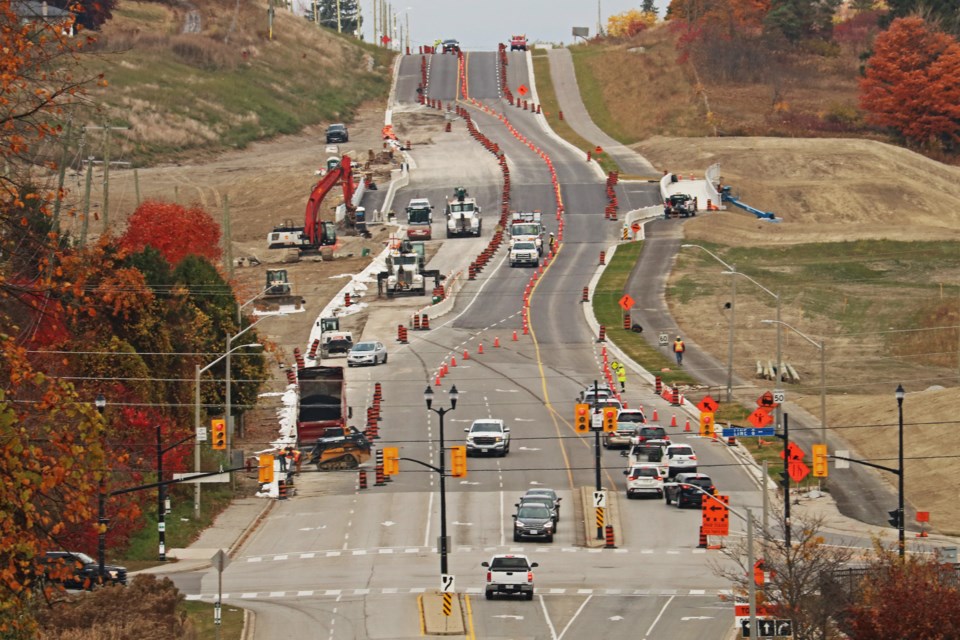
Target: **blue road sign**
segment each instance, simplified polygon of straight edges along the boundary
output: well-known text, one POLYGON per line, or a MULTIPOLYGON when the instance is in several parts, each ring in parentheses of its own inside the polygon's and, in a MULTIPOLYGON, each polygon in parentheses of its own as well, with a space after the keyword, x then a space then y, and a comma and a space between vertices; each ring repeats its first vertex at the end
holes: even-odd
POLYGON ((773 436, 775 435, 774 427, 769 427, 761 428, 739 427, 723 427, 723 437, 735 436, 733 437, 750 437, 773 436))

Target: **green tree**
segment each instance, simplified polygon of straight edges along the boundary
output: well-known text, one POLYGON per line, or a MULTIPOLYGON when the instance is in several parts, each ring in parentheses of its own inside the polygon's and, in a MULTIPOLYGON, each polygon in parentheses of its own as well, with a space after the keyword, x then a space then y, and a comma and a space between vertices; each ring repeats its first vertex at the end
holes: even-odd
POLYGON ((919 15, 931 22, 939 23, 940 29, 960 36, 960 4, 955 0, 886 0, 889 10, 882 19, 881 26, 886 27, 895 19, 914 15, 919 15))
POLYGON ((362 26, 362 18, 360 11, 359 0, 319 0, 320 20, 321 25, 336 30, 338 29, 338 11, 339 13, 339 27, 341 32, 350 34, 359 33, 362 26))
POLYGON ((763 22, 768 33, 782 35, 788 42, 795 43, 812 38, 830 39, 832 31, 832 21, 837 9, 841 5, 841 0, 772 0, 770 9, 763 22))
POLYGON ((655 5, 655 0, 643 0, 641 8, 641 11, 645 13, 657 13, 657 8, 655 5))

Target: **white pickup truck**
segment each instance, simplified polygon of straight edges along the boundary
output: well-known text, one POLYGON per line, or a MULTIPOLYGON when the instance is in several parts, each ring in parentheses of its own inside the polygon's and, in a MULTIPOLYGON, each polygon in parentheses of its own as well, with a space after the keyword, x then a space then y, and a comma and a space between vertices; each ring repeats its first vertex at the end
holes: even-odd
POLYGON ((486 600, 492 599, 495 594, 521 594, 528 600, 532 600, 534 595, 534 577, 533 568, 539 567, 537 562, 531 563, 525 555, 494 555, 489 562, 482 562, 480 566, 487 567, 485 591, 486 600))

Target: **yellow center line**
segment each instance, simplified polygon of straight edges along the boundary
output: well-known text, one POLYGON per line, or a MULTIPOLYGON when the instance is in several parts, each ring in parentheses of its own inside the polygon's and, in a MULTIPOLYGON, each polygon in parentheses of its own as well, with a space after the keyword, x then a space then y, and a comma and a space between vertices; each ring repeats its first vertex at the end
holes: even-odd
POLYGON ((468 640, 475 640, 476 636, 475 634, 473 617, 472 612, 472 607, 470 597, 469 595, 465 594, 464 599, 466 603, 468 629, 467 630, 467 636, 468 640))

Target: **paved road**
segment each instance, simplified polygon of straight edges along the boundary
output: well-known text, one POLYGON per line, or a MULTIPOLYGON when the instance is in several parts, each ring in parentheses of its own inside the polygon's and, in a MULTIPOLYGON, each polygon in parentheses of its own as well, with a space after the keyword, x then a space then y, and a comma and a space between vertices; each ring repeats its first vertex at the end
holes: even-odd
MULTIPOLYGON (((553 158, 565 206, 565 243, 531 295, 529 336, 522 333, 522 296, 532 271, 505 266, 503 249, 477 280, 467 282, 451 313, 435 321, 431 332, 412 332, 409 346, 395 345, 392 332, 424 301, 418 298, 372 301, 363 337, 381 337, 392 345, 387 366, 347 370, 353 415, 362 417, 376 381, 383 384, 382 446, 399 446, 402 457, 439 464, 440 419, 423 405, 424 386, 434 388, 437 407, 447 407, 446 391, 455 383, 461 395, 457 407, 443 418, 445 445, 460 444, 472 419, 503 417, 512 429, 511 453, 505 458, 470 458, 468 477, 447 479, 447 525, 453 544, 448 563, 468 613, 470 637, 574 638, 589 635, 602 625, 605 635, 617 638, 724 638, 732 625, 732 611, 718 596, 729 585, 712 574, 706 562, 716 554, 697 548, 699 512, 666 507, 661 500, 621 500, 624 462, 616 451, 601 450, 601 481, 618 505, 620 538, 615 549, 587 548, 594 531, 576 497, 581 487, 593 487, 595 477, 593 436, 581 437, 572 430, 572 404, 578 390, 600 376, 601 348, 584 318, 579 293, 597 269, 597 254, 617 236, 617 224, 603 221, 604 185, 576 153, 546 136, 532 113, 508 109, 500 102, 494 53, 467 54, 469 94, 494 109, 505 110, 513 127, 553 158), (535 602, 482 599, 482 561, 497 552, 526 552, 539 561, 535 602), (513 542, 511 513, 517 497, 532 486, 554 486, 564 498, 555 542, 513 542), (452 367, 440 386, 433 385, 441 361, 452 367)), ((296 628, 322 638, 419 638, 416 597, 438 586, 439 558, 433 549, 440 532, 438 475, 403 459, 400 473, 386 486, 357 490, 355 473, 302 473, 296 498, 278 503, 222 577, 227 604, 238 603, 257 612, 256 639, 280 640, 296 628)), ((499 173, 493 156, 469 139, 458 122, 453 132, 435 135, 435 144, 412 150, 417 167, 410 186, 397 194, 397 211, 412 197, 427 195, 437 206, 455 184, 463 184, 479 197, 490 219, 498 216, 499 173)), ((550 177, 542 158, 516 139, 500 120, 470 107, 478 126, 504 149, 511 167, 513 209, 541 208, 551 229, 558 225, 550 177)), ((737 505, 760 506, 759 492, 726 448, 682 433, 683 416, 670 437, 695 446, 701 467, 737 505)), ((464 268, 487 239, 441 239, 432 265, 446 273, 464 268)), ((454 98, 457 74, 454 56, 431 56, 430 96, 454 98)), ((642 406, 666 425, 675 410, 630 379, 625 397, 631 407, 642 406)), ((192 597, 213 598, 217 588, 216 573, 179 575, 177 582, 192 597)), ((417 55, 400 64, 399 98, 412 102, 420 67, 417 55)), ((513 54, 509 73, 518 74, 525 58, 513 54)))

